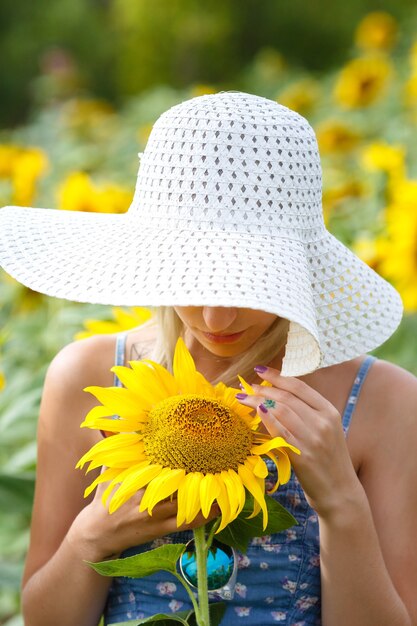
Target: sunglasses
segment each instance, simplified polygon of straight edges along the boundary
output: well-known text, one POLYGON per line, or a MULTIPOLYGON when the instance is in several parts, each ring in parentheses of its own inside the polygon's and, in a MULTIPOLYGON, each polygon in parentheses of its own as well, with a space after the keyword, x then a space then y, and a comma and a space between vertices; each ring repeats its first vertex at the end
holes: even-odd
MULTIPOLYGON (((214 539, 207 556, 207 569, 208 589, 209 593, 225 600, 229 600, 233 598, 236 583, 237 571, 237 556, 234 549, 214 539)), ((186 548, 179 561, 179 566, 182 576, 192 588, 197 589, 197 565, 194 538, 186 544, 186 548)))

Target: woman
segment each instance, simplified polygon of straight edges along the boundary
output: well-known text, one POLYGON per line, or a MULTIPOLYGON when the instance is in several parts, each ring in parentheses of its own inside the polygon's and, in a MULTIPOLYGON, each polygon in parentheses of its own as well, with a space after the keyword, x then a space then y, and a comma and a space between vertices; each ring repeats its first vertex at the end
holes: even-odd
MULTIPOLYGON (((30 547, 23 582, 23 606, 27 626, 94 626, 105 609, 107 624, 189 607, 179 589, 163 574, 131 582, 101 578, 84 563, 159 544, 163 537, 178 541, 175 501, 158 504, 151 517, 138 511, 142 490, 110 516, 100 502, 103 485, 85 502, 82 491, 92 481, 73 469, 79 458, 101 437, 98 432, 78 428, 95 401, 81 390, 88 385, 111 386, 115 347, 118 363, 149 355, 170 368, 175 340, 182 334, 199 370, 212 382, 219 380, 235 385, 237 372, 252 383, 268 380, 273 387, 255 387, 256 396, 237 395, 240 402, 257 410, 265 430, 302 450, 300 456, 291 454, 294 472, 288 484, 279 488, 277 497, 300 522, 287 532, 253 541, 246 556, 241 557, 235 595, 221 623, 345 626, 410 626, 417 622, 417 559, 413 530, 416 512, 417 380, 398 366, 365 355, 392 335, 401 318, 402 305, 397 292, 326 231, 321 212, 321 171, 314 133, 302 117, 272 101, 247 94, 228 92, 192 99, 168 110, 155 124, 142 158, 134 201, 126 216, 109 216, 13 208, 0 211, 0 260, 7 271, 29 286, 50 295, 81 301, 157 307, 155 321, 124 336, 100 336, 66 346, 53 361, 46 377, 39 424, 39 462, 30 547)), ((196 527, 207 521, 201 516, 180 531, 196 527)), ((214 504, 208 519, 219 515, 214 504)))

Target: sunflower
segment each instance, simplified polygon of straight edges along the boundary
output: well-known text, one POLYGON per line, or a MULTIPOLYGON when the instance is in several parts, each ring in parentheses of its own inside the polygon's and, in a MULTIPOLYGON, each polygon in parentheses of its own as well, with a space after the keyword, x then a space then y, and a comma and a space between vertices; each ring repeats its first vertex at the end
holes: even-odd
POLYGON ((380 261, 379 270, 384 277, 391 281, 401 294, 404 306, 406 312, 413 313, 417 312, 417 289, 416 285, 417 263, 417 213, 415 209, 417 201, 417 181, 406 180, 394 187, 391 203, 385 208, 385 215, 387 235, 385 240, 381 240, 379 245, 380 253, 380 261))
POLYGON ((381 95, 385 89, 392 72, 392 67, 390 61, 382 56, 366 56, 355 58, 342 68, 334 88, 334 96, 336 100, 342 107, 349 108, 365 107, 374 103, 381 95))
POLYGON ((286 449, 300 452, 280 437, 273 438, 257 429, 260 421, 258 416, 253 417, 251 409, 240 404, 235 397, 237 390, 220 383, 213 386, 196 368, 193 360, 181 337, 175 348, 172 374, 159 364, 148 359, 128 362, 132 368, 115 365, 112 369, 125 387, 88 387, 84 390, 93 394, 101 403, 88 413, 81 426, 109 431, 115 434, 95 444, 80 460, 76 467, 82 467, 89 462, 88 471, 101 466, 107 467, 86 490, 85 496, 89 495, 99 483, 110 481, 102 497, 105 504, 109 498, 109 513, 114 512, 141 488, 145 490, 138 510, 151 513, 156 504, 176 494, 178 503, 177 524, 191 523, 200 511, 207 518, 213 502, 217 501, 221 512, 221 521, 217 533, 238 516, 244 505, 247 491, 254 497, 253 517, 262 510, 264 529, 267 525, 268 516, 265 498, 265 479, 269 471, 261 455, 267 455, 278 467, 278 479, 272 491, 290 478, 290 463, 286 449), (110 419, 116 413, 119 419, 110 419))
POLYGON ((152 315, 151 311, 144 307, 132 307, 130 308, 112 307, 113 320, 104 320, 88 319, 84 320, 84 324, 85 330, 77 332, 74 339, 78 340, 98 334, 108 334, 120 332, 140 326, 150 319, 152 315))
POLYGON ((358 47, 367 50, 389 50, 394 46, 398 32, 398 26, 396 20, 389 13, 381 11, 376 11, 368 14, 360 21, 355 33, 355 42, 358 47))

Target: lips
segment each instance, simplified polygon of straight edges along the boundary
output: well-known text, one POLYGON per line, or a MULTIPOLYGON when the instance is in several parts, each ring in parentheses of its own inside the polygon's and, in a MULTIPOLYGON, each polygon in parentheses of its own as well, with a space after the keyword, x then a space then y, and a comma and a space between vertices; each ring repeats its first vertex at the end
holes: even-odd
POLYGON ((204 336, 210 341, 216 343, 232 343, 237 340, 242 336, 245 331, 241 331, 237 333, 229 334, 215 334, 202 331, 204 336))

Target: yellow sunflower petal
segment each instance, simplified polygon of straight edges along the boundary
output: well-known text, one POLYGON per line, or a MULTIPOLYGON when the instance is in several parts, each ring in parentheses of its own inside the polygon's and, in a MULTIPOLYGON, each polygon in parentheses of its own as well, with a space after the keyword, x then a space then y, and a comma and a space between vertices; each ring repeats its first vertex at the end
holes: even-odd
POLYGON ((101 405, 92 408, 87 414, 84 420, 81 424, 81 427, 90 427, 95 428, 90 424, 93 424, 95 420, 100 418, 112 416, 113 414, 108 407, 101 405))
POLYGON ((129 479, 125 478, 120 486, 110 500, 109 511, 111 513, 117 510, 123 504, 135 493, 141 489, 160 474, 162 470, 161 465, 148 465, 142 464, 137 470, 130 473, 129 479))
POLYGON ((284 484, 288 482, 290 478, 291 474, 291 464, 288 456, 285 450, 281 450, 277 450, 278 458, 278 476, 280 484, 284 484))
POLYGON ((201 472, 189 472, 185 477, 178 489, 178 502, 177 525, 178 527, 185 523, 191 523, 197 515, 200 509, 200 485, 203 475, 201 472))
POLYGON ((253 472, 255 476, 262 478, 266 478, 268 474, 268 469, 265 463, 261 457, 248 457, 246 460, 246 464, 251 466, 253 472))
POLYGON ((89 496, 99 484, 112 480, 120 474, 120 470, 112 468, 107 468, 85 489, 84 494, 85 498, 89 496))
POLYGON ((197 380, 195 363, 182 338, 179 338, 176 345, 173 361, 173 370, 174 376, 178 383, 181 393, 197 393, 201 390, 197 380))
POLYGON ((202 478, 200 485, 200 492, 201 508, 203 516, 206 518, 208 517, 211 507, 214 501, 218 497, 220 490, 220 485, 215 474, 208 473, 202 478))
POLYGON ((244 463, 243 465, 239 465, 238 472, 241 479, 244 485, 253 496, 254 498, 254 502, 258 504, 262 510, 263 514, 263 529, 265 529, 267 525, 268 521, 268 514, 263 490, 260 486, 258 481, 254 475, 248 467, 244 463))
POLYGON ((120 387, 106 387, 91 386, 86 388, 83 390, 92 394, 104 405, 108 408, 110 412, 109 414, 116 414, 128 419, 143 415, 143 407, 140 406, 137 399, 134 394, 127 389, 120 387))
POLYGON ((260 455, 265 454, 271 450, 275 449, 288 448, 297 454, 300 454, 300 450, 294 446, 288 443, 284 438, 280 437, 276 437, 259 445, 255 445, 251 450, 252 454, 260 455))
MULTIPOLYGON (((280 478, 279 471, 278 471, 277 472, 277 479, 274 485, 267 493, 270 495, 276 492, 277 489, 280 484, 280 478)), ((274 453, 272 452, 268 452, 267 455, 275 464, 278 470, 278 464, 278 460, 274 453)), ((290 466, 290 472, 291 470, 291 464, 290 466)))
MULTIPOLYGON (((238 378, 245 392, 249 395, 256 395, 254 390, 252 386, 248 383, 239 375, 238 374, 238 378)), ((270 381, 263 380, 260 384, 260 386, 267 387, 272 387, 272 383, 268 382, 270 381)))
POLYGON ((237 496, 239 500, 239 505, 237 511, 237 515, 239 515, 243 508, 245 503, 246 497, 246 493, 241 479, 237 473, 232 469, 228 469, 228 473, 232 480, 235 484, 235 488, 237 496))
POLYGON ((128 420, 116 418, 103 418, 101 419, 96 419, 90 422, 81 424, 81 427, 84 427, 117 433, 136 433, 142 437, 143 435, 137 432, 143 429, 145 421, 140 423, 136 420, 128 420))
POLYGON ((144 359, 144 362, 152 367, 159 383, 166 393, 166 397, 179 394, 178 384, 174 377, 168 370, 158 363, 149 359, 144 359))
POLYGON ((221 522, 216 532, 217 533, 222 531, 229 523, 235 519, 236 515, 236 511, 232 514, 230 502, 226 488, 224 483, 220 479, 218 482, 220 489, 217 497, 217 501, 221 511, 221 522))
POLYGON ((90 461, 95 458, 96 454, 109 451, 119 450, 125 447, 134 445, 138 443, 142 440, 142 436, 135 433, 130 433, 128 434, 122 434, 106 438, 101 440, 97 443, 80 459, 76 465, 76 468, 82 468, 86 462, 90 461))
POLYGON ((178 489, 185 476, 185 469, 176 469, 164 468, 164 470, 154 479, 148 484, 140 504, 139 510, 141 511, 148 510, 150 516, 154 507, 157 504, 161 501, 170 496, 178 489))
POLYGON ((111 371, 116 374, 116 375, 124 386, 129 389, 129 391, 137 395, 140 400, 143 396, 143 383, 141 379, 133 369, 134 368, 123 366, 114 366, 109 370, 111 371))
POLYGON ((251 385, 250 385, 239 375, 238 374, 238 378, 246 394, 247 393, 249 395, 254 395, 254 391, 251 385))
POLYGON ((144 362, 142 361, 129 361, 129 364, 134 371, 135 375, 140 382, 140 396, 145 409, 148 410, 153 406, 167 397, 164 387, 160 385, 159 377, 155 370, 144 362))
POLYGON ((229 502, 230 512, 233 518, 238 515, 243 506, 242 501, 242 494, 243 496, 243 504, 245 499, 245 492, 242 484, 237 475, 231 470, 221 471, 220 478, 221 482, 223 483, 226 489, 229 502))

